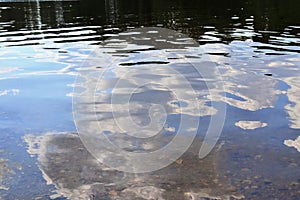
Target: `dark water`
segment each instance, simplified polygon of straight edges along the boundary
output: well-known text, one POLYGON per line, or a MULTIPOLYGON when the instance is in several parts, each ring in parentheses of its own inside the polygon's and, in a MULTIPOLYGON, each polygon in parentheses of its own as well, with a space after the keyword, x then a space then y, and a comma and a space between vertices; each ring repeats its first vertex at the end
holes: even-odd
MULTIPOLYGON (((295 0, 256 0, 248 1, 228 0, 222 1, 212 0, 186 1, 180 0, 150 1, 126 0, 35 1, 0 1, 0 184, 0 199, 264 199, 300 199, 300 20, 300 2, 295 0), (112 37, 124 37, 119 33, 141 27, 168 28, 185 34, 196 41, 202 52, 189 51, 183 56, 195 62, 205 54, 219 71, 224 83, 224 91, 219 92, 220 98, 213 101, 225 103, 227 111, 223 130, 216 146, 206 159, 198 159, 198 153, 213 107, 207 99, 208 94, 201 81, 195 81, 192 85, 202 98, 203 105, 200 116, 202 125, 198 129, 198 136, 189 150, 173 164, 156 172, 144 174, 134 174, 115 171, 95 162, 93 158, 87 151, 77 135, 72 113, 72 98, 75 78, 83 64, 103 41, 112 37)), ((190 80, 194 80, 193 73, 189 67, 182 68, 178 52, 168 51, 173 48, 160 46, 160 50, 168 50, 166 55, 152 48, 141 51, 141 46, 137 45, 129 51, 112 47, 112 54, 117 52, 122 65, 136 71, 126 77, 129 81, 136 77, 146 80, 164 80, 177 86, 176 78, 169 79, 168 71, 163 71, 162 66, 171 65, 190 80), (138 65, 154 65, 153 71, 146 71, 138 65), (133 58, 124 61, 123 57, 133 58)), ((134 101, 161 104, 166 106, 172 95, 165 92, 165 88, 153 86, 140 88, 140 94, 133 97, 134 101)), ((178 113, 172 111, 172 115, 168 115, 169 135, 152 148, 158 148, 172 139, 172 129, 177 130, 178 113)), ((142 124, 149 124, 145 108, 132 111, 135 120, 142 124)), ((115 79, 109 72, 122 76, 122 68, 109 70, 105 77, 107 85, 115 79)), ((105 108, 100 106, 98 111, 100 120, 110 119, 110 115, 105 108)), ((108 64, 99 63, 89 66, 99 71, 108 64)), ((183 108, 192 103, 187 101, 174 103, 183 108)), ((137 146, 120 142, 121 147, 129 149, 137 146)), ((123 86, 127 90, 134 82, 127 81, 123 86)), ((108 102, 100 99, 99 104, 108 102)), ((164 35, 166 41, 172 40, 164 35)), ((101 90, 109 90, 108 86, 101 90)), ((106 126, 110 125, 108 120, 106 126)))

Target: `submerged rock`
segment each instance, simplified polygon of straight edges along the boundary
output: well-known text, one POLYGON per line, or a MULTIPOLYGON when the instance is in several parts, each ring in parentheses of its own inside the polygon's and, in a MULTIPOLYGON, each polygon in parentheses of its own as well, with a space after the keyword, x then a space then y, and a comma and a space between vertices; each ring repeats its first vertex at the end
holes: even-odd
POLYGON ((190 200, 238 200, 246 198, 242 195, 223 195, 217 196, 213 195, 213 192, 209 189, 203 189, 199 192, 189 192, 185 193, 186 198, 190 200))
MULTIPOLYGON (((11 171, 8 167, 6 161, 8 160, 1 158, 0 159, 0 190, 7 190, 10 188, 4 185, 3 185, 2 181, 4 175, 5 176, 6 173, 11 171)), ((1 200, 1 196, 0 198, 1 200)))
POLYGON ((163 194, 165 190, 163 189, 158 188, 153 186, 146 186, 144 187, 140 187, 128 188, 122 191, 122 192, 126 194, 127 193, 132 193, 136 195, 136 197, 140 197, 140 198, 152 200, 152 199, 159 200, 164 200, 163 196, 161 195, 163 194))
POLYGON ((37 156, 39 167, 47 184, 55 185, 56 188, 50 198, 54 199, 62 197, 73 200, 86 199, 97 200, 95 199, 128 200, 142 199, 149 200, 179 199, 181 200, 186 198, 188 194, 192 196, 199 195, 204 188, 210 188, 210 196, 222 198, 236 194, 233 190, 229 191, 228 186, 220 184, 214 165, 216 156, 209 156, 205 159, 196 159, 198 147, 192 146, 190 151, 186 153, 182 156, 180 164, 176 162, 165 168, 155 172, 139 174, 126 173, 109 168, 98 162, 85 148, 77 134, 73 133, 48 133, 41 136, 30 135, 25 135, 24 139, 28 145, 28 153, 37 156), (192 190, 194 193, 188 193, 192 190))

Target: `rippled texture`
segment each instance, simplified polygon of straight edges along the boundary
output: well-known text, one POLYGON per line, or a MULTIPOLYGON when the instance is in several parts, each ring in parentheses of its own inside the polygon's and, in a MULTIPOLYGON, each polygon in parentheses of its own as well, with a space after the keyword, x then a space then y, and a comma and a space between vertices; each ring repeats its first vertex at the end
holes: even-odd
MULTIPOLYGON (((194 1, 172 0, 160 1, 117 0, 43 1, 0 1, 0 198, 7 199, 57 198, 82 199, 197 199, 205 198, 218 199, 298 199, 300 187, 300 154, 299 150, 300 108, 300 18, 299 14, 300 2, 293 0, 251 0, 247 1, 229 0, 222 1, 212 0, 194 1), (219 93, 221 102, 225 102, 227 106, 226 122, 217 146, 210 156, 198 161, 197 154, 207 127, 200 126, 197 139, 188 152, 170 166, 153 174, 135 175, 117 172, 96 163, 82 145, 77 135, 72 116, 72 101, 74 81, 79 69, 94 50, 111 36, 119 37, 123 31, 147 26, 169 28, 186 34, 198 42, 203 52, 201 55, 187 55, 187 59, 196 60, 205 55, 213 61, 222 75, 225 91, 219 93)), ((155 62, 148 62, 146 58, 137 58, 120 63, 115 71, 122 75, 122 69, 131 68, 135 70, 129 77, 134 78, 159 80, 166 77, 165 71, 157 71, 157 76, 149 76, 145 71, 139 70, 139 66, 178 64, 181 60, 170 53, 166 59, 160 59, 155 62)), ((211 98, 203 91, 200 101, 205 102, 199 122, 207 125, 210 121, 206 114, 213 115, 216 111, 207 101, 211 98)), ((154 88, 140 88, 150 101, 167 102, 169 95, 165 94, 151 99, 151 94, 163 91, 164 88, 153 86, 154 88)), ((118 52, 118 56, 138 55, 141 49, 137 46, 135 50, 118 52)), ((155 48, 141 48, 144 54, 155 55, 155 48)), ((136 116, 146 116, 144 110, 136 110, 136 116)), ((193 75, 186 68, 179 68, 183 74, 193 75)), ((105 109, 101 107, 99 111, 99 117, 105 117, 105 109)), ((176 129, 176 125, 165 128, 171 133, 176 129)), ((147 123, 147 117, 141 119, 140 123, 147 123)), ((92 68, 101 71, 101 64, 92 68)), ((125 144, 130 149, 136 147, 125 144)), ((169 119, 176 124, 176 119, 169 119)), ((108 78, 108 83, 113 80, 108 78)))

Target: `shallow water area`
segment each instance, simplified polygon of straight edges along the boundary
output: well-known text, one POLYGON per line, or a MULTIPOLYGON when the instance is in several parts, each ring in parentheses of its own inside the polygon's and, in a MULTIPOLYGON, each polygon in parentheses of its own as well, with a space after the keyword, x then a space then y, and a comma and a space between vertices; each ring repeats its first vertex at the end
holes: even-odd
POLYGON ((95 0, 63 1, 0 1, 0 199, 196 199, 299 199, 300 195, 300 103, 300 31, 299 2, 291 0, 206 1, 176 1, 95 0), (178 156, 176 148, 170 158, 163 153, 156 163, 150 159, 132 166, 127 157, 107 153, 106 143, 101 142, 101 132, 122 150, 133 153, 149 153, 160 149, 178 137, 182 144, 192 143, 186 152, 178 156), (207 157, 200 159, 198 154, 214 116, 219 116, 222 104, 226 106, 225 122, 216 145, 207 157), (170 161, 170 165, 157 171, 136 174, 118 171, 98 162, 94 157, 114 167, 144 169, 143 163, 150 168, 158 164, 170 161), (98 144, 97 149, 85 144, 98 144))

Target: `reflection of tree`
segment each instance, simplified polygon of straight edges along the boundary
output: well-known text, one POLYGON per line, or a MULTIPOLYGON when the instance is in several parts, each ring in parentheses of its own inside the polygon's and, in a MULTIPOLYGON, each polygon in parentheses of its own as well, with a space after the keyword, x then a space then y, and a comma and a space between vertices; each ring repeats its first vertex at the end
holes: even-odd
POLYGON ((105 0, 105 9, 106 17, 109 23, 115 24, 117 22, 118 18, 118 5, 117 0, 105 0))
POLYGON ((40 5, 39 0, 36 1, 28 1, 28 3, 26 7, 24 7, 25 13, 25 25, 27 29, 39 29, 40 31, 42 24, 40 8, 40 5))
POLYGON ((32 1, 24 2, 23 8, 24 10, 24 15, 25 27, 30 30, 41 29, 43 23, 48 23, 51 27, 51 23, 56 22, 57 27, 61 26, 64 22, 64 10, 62 1, 54 1, 53 6, 49 6, 49 2, 40 2, 40 0, 34 0, 36 1, 32 1))
POLYGON ((56 1, 55 6, 55 14, 56 22, 58 27, 64 23, 64 12, 63 8, 62 1, 56 1))
MULTIPOLYGON (((202 26, 209 26, 213 27, 219 32, 227 36, 223 38, 226 41, 231 39, 230 33, 228 33, 228 28, 237 28, 233 23, 232 16, 237 16, 240 18, 235 21, 240 23, 239 29, 249 25, 244 21, 253 15, 253 23, 254 33, 258 30, 263 30, 283 32, 285 27, 289 25, 297 25, 294 23, 300 20, 298 12, 300 1, 286 0, 287 1, 273 0, 251 0, 247 1, 229 0, 220 1, 214 0, 191 0, 187 1, 179 0, 147 0, 143 1, 137 0, 83 0, 76 2, 63 1, 59 0, 51 2, 45 2, 41 0, 31 0, 31 1, 12 3, 5 3, 13 7, 22 8, 16 12, 12 10, 3 10, 1 20, 6 21, 16 20, 16 25, 14 29, 24 28, 23 25, 29 29, 39 29, 43 23, 49 27, 58 27, 65 23, 78 23, 98 25, 109 24, 120 27, 125 26, 155 26, 159 24, 169 28, 182 31, 189 34, 192 38, 198 38, 205 31, 202 26)), ((268 33, 264 33, 262 38, 254 38, 254 40, 267 41, 269 37, 268 33)))

